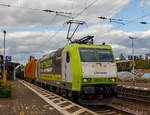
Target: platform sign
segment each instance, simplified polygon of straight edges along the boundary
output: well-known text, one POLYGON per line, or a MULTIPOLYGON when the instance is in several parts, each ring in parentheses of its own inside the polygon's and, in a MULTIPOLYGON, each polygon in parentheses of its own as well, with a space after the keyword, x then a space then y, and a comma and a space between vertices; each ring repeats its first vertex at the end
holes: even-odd
MULTIPOLYGON (((133 56, 129 55, 128 58, 128 60, 133 60, 133 56)), ((137 60, 138 58, 138 56, 134 56, 134 60, 137 60)))
POLYGON ((6 62, 11 62, 11 56, 6 56, 5 58, 6 62))

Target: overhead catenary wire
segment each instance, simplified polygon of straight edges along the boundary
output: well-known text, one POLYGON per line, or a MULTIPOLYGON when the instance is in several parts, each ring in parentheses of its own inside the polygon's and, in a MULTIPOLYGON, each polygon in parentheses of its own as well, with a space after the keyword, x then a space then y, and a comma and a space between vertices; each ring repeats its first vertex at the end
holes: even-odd
POLYGON ((94 4, 99 0, 95 0, 91 3, 81 11, 73 18, 76 18, 82 14, 83 13, 94 4))
POLYGON ((66 15, 71 14, 73 13, 69 12, 57 11, 54 10, 46 9, 41 9, 33 8, 25 7, 17 6, 13 5, 5 4, 0 3, 0 6, 9 7, 19 8, 31 10, 36 10, 50 13, 54 13, 58 16, 62 16, 68 18, 73 18, 69 16, 66 15))
POLYGON ((121 24, 123 25, 121 25, 116 28, 120 28, 122 26, 132 23, 146 24, 150 24, 148 22, 142 21, 135 21, 145 17, 150 15, 150 13, 144 15, 131 20, 124 19, 110 18, 109 18, 102 16, 96 18, 104 20, 109 20, 110 23, 113 22, 121 24))
MULTIPOLYGON (((53 20, 57 17, 56 16, 60 16, 68 18, 72 18, 70 19, 74 18, 72 17, 64 14, 73 14, 69 12, 56 11, 47 9, 42 10, 44 9, 39 9, 26 7, 14 6, 15 5, 4 4, 0 3, 0 6, 9 7, 22 8, 22 9, 35 10, 42 11, 51 13, 55 13, 56 14, 55 17, 51 20, 53 20)), ((57 31, 51 36, 50 37, 51 39, 57 35, 64 27, 64 23, 62 28, 61 28, 57 31)))
POLYGON ((150 16, 150 13, 143 15, 139 17, 133 19, 129 21, 128 22, 127 24, 134 22, 137 20, 141 19, 145 17, 150 16))
MULTIPOLYGON (((126 23, 125 24, 121 22, 125 22, 130 22, 130 20, 124 19, 110 18, 103 17, 101 16, 102 17, 98 17, 96 18, 103 19, 107 19, 111 22, 114 22, 124 25, 128 24, 126 23)), ((150 15, 150 14, 148 14, 135 18, 138 19, 142 18, 149 15, 150 15)), ((135 23, 146 24, 150 24, 150 23, 142 21, 143 22, 137 22, 135 23)), ((52 37, 52 38, 56 36, 59 32, 58 30, 52 37)), ((86 23, 85 23, 86 25, 88 24, 86 23)), ((62 27, 61 31, 63 29, 62 27)), ((133 21, 132 19, 131 21, 133 21)), ((105 31, 104 33, 106 33, 105 31)), ((88 27, 88 26, 87 25, 87 27, 88 27)))
MULTIPOLYGON (((47 9, 46 10, 38 9, 30 8, 22 7, 18 7, 17 5, 17 8, 22 8, 32 10, 38 10, 51 13, 55 13, 57 17, 58 16, 62 16, 68 18, 74 18, 70 16, 68 16, 72 13, 63 12, 59 11, 55 11, 47 9), (66 13, 67 15, 65 15, 66 13)), ((111 22, 113 22, 117 21, 117 23, 119 23, 123 21, 127 22, 126 23, 121 25, 121 26, 136 22, 136 20, 138 20, 147 16, 150 15, 150 13, 148 14, 146 14, 137 18, 136 17, 134 21, 134 19, 130 20, 119 19, 111 18, 107 19, 111 22)), ((86 7, 79 13, 78 13, 77 17, 83 14, 88 8, 88 6, 90 7, 95 3, 93 2, 90 4, 86 7)), ((64 30, 64 27, 61 28, 54 33, 50 38, 54 38, 57 34, 58 36, 58 32, 59 34, 63 28, 64 30)), ((2 4, 4 5, 0 4, 2 6, 8 7, 12 7, 12 6, 4 4, 2 4)), ((147 24, 149 23, 142 21, 144 22, 137 22, 143 24, 147 24)), ((98 17, 94 17, 92 18, 97 18, 98 17)), ((89 17, 91 18, 93 17, 89 17)))
POLYGON ((150 24, 148 22, 140 21, 142 22, 137 22, 140 18, 141 19, 145 17, 150 16, 150 13, 146 13, 148 14, 145 14, 141 16, 135 18, 127 21, 128 22, 123 25, 118 26, 116 27, 117 29, 123 26, 125 26, 129 24, 134 23, 136 22, 137 23, 144 24, 150 24))
MULTIPOLYGON (((56 11, 48 9, 43 9, 45 10, 41 9, 32 8, 24 7, 17 6, 6 4, 4 4, 0 3, 0 6, 11 7, 21 8, 25 9, 34 10, 38 10, 51 13, 55 13, 57 17, 58 16, 61 16, 66 18, 70 18, 73 19, 81 15, 82 15, 83 11, 84 12, 89 8, 95 3, 99 0, 95 0, 88 5, 86 6, 88 7, 86 7, 74 17, 69 15, 73 13, 69 12, 56 11)), ((102 16, 98 17, 92 17, 95 18, 107 19, 111 22, 113 22, 121 24, 121 25, 116 28, 120 28, 121 26, 129 24, 135 22, 135 21, 150 15, 150 13, 149 13, 144 15, 131 20, 118 19, 112 18, 107 18, 102 16)), ((142 21, 137 23, 144 24, 149 24, 149 23, 142 21)), ((92 18, 91 15, 90 18, 92 18)), ((87 17, 89 16, 84 16, 87 17)))
POLYGON ((124 25, 124 21, 128 21, 127 20, 119 19, 112 18, 108 18, 103 16, 101 16, 96 18, 104 20, 109 20, 110 24, 112 22, 118 23, 124 25))
MULTIPOLYGON (((135 22, 138 20, 148 16, 150 16, 150 13, 146 13, 148 14, 145 14, 141 16, 135 18, 131 20, 123 19, 119 19, 111 18, 112 21, 112 19, 115 20, 119 21, 123 21, 127 22, 121 25, 116 27, 115 29, 117 29, 123 26, 127 25, 131 23, 135 23, 136 22, 136 23, 145 24, 150 24, 150 23, 143 21, 141 21, 135 22)), ((98 17, 96 18, 102 19, 111 20, 109 18, 105 17, 99 17, 101 18, 98 17)), ((107 31, 103 33, 103 34, 107 33, 107 31)))
POLYGON ((73 17, 71 16, 66 15, 58 13, 56 13, 56 16, 63 16, 64 17, 73 19, 73 17))
POLYGON ((63 24, 63 26, 51 36, 50 35, 50 39, 52 39, 57 35, 58 35, 59 32, 60 34, 61 30, 63 30, 65 28, 65 24, 63 24))
MULTIPOLYGON (((126 25, 129 24, 129 21, 131 23, 131 22, 135 22, 136 19, 139 19, 143 17, 150 15, 150 13, 146 14, 145 15, 138 17, 133 20, 123 20, 123 19, 117 19, 117 20, 120 20, 120 21, 128 21, 128 23, 125 23, 126 24, 120 25, 120 26, 116 27, 116 29, 120 28, 121 26, 124 26, 126 25)), ((140 24, 150 24, 150 23, 142 21, 142 22, 138 22, 138 23, 140 23, 140 24)), ((102 19, 108 19, 106 17, 102 17, 102 19)), ((106 32, 102 33, 105 34, 106 32)), ((115 19, 116 20, 116 19, 115 19)), ((137 23, 137 22, 136 22, 137 23)))
MULTIPOLYGON (((89 8, 95 3, 99 0, 94 0, 93 2, 88 5, 86 6, 88 7, 86 7, 74 17, 72 16, 68 16, 72 14, 71 12, 56 11, 55 10, 45 9, 41 9, 33 8, 25 7, 17 6, 13 5, 5 4, 0 3, 0 6, 8 7, 23 8, 23 9, 36 10, 42 11, 50 13, 55 13, 57 17, 58 16, 61 16, 67 18, 74 19, 78 17, 79 16, 89 8)), ((146 14, 137 18, 130 20, 121 19, 109 18, 101 16, 99 17, 92 17, 95 18, 103 19, 107 19, 111 22, 113 22, 117 23, 122 24, 121 26, 118 27, 121 27, 123 25, 126 25, 132 23, 136 21, 134 20, 138 20, 145 17, 150 15, 150 13, 146 14), (127 23, 125 23, 121 22, 123 21, 127 23)), ((138 23, 143 24, 145 23, 138 22, 138 23)))

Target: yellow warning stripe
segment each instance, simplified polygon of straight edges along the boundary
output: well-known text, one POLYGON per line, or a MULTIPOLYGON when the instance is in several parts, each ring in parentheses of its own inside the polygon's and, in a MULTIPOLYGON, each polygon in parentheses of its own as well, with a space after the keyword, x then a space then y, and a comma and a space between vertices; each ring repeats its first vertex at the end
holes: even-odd
POLYGON ((56 74, 58 75, 54 74, 40 74, 40 78, 43 79, 50 80, 61 81, 62 76, 60 75, 62 74, 56 74))

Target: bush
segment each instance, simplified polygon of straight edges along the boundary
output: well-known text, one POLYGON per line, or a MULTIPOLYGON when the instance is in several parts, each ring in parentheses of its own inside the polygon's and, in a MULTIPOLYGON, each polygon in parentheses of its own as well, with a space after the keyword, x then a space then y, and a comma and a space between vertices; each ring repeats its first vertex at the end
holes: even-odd
POLYGON ((5 87, 3 81, 4 80, 0 80, 0 98, 10 98, 11 96, 11 85, 8 81, 5 87))

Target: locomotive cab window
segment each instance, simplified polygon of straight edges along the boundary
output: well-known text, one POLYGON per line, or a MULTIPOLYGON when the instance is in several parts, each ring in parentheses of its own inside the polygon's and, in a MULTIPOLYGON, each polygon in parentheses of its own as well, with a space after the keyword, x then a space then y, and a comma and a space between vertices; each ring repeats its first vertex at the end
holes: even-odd
POLYGON ((107 49, 102 49, 88 48, 79 48, 80 52, 81 60, 83 62, 114 62, 112 51, 113 50, 107 49))
POLYGON ((69 63, 70 61, 70 56, 69 52, 66 52, 66 62, 69 63))
POLYGON ((114 62, 113 55, 112 56, 112 51, 108 49, 96 49, 97 55, 97 59, 98 57, 99 62, 114 62))
POLYGON ((94 49, 86 48, 80 48, 80 54, 82 62, 97 62, 95 51, 94 49))

